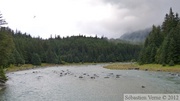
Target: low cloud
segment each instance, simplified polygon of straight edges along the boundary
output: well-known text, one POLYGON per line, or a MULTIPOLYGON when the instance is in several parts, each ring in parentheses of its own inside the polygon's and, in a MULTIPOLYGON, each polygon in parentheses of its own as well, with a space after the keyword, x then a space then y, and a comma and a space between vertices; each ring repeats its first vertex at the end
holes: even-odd
POLYGON ((178 5, 180 2, 180 1, 161 0, 155 0, 157 1, 151 0, 104 0, 102 1, 106 4, 112 5, 110 6, 114 7, 114 12, 115 12, 112 18, 106 19, 108 20, 101 23, 102 27, 108 30, 107 32, 108 32, 105 36, 111 37, 115 37, 116 38, 123 34, 123 33, 130 32, 146 28, 150 27, 154 24, 156 25, 160 25, 164 19, 165 15, 165 14, 169 12, 170 7, 172 7, 174 11, 179 13, 180 12, 180 8, 178 5), (112 34, 109 34, 110 33, 112 34))
POLYGON ((14 1, 8 0, 2 0, 0 5, 0 9, 9 24, 9 28, 10 27, 14 29, 18 29, 24 32, 30 33, 33 36, 40 36, 44 38, 48 38, 51 34, 53 35, 68 36, 81 34, 86 35, 92 35, 105 36, 109 38, 118 38, 125 33, 147 28, 151 27, 153 24, 160 25, 164 19, 165 14, 169 12, 170 7, 172 7, 174 12, 180 13, 180 5, 179 7, 180 1, 178 0, 120 0, 63 0, 28 0, 30 1, 18 0, 14 1))

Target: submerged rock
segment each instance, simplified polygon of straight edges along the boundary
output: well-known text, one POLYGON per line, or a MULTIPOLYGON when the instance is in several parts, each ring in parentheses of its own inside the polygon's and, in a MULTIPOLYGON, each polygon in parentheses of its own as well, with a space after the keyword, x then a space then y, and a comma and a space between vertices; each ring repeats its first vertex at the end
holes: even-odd
POLYGON ((139 70, 139 68, 134 68, 134 70, 139 70))
POLYGON ((145 69, 145 71, 148 71, 148 69, 145 69))
POLYGON ((159 72, 163 70, 157 70, 159 72))
POLYGON ((31 73, 38 73, 38 71, 34 71, 31 73))
POLYGON ((95 79, 95 77, 91 77, 91 79, 95 79))
POLYGON ((38 80, 42 78, 44 76, 38 76, 37 78, 38 80))
POLYGON ((116 78, 120 78, 121 75, 116 75, 116 78))
POLYGON ((5 84, 3 85, 0 84, 0 90, 1 90, 6 87, 5 84))
POLYGON ((5 83, 1 83, 0 81, 0 88, 5 86, 5 83))
POLYGON ((113 75, 113 73, 109 73, 109 75, 113 75))
POLYGON ((109 78, 108 75, 107 77, 103 77, 105 78, 109 78))
POLYGON ((100 77, 96 74, 94 74, 95 77, 100 77))
POLYGON ((0 79, 0 85, 2 83, 3 84, 7 81, 0 79))
POLYGON ((79 78, 83 78, 83 76, 79 76, 79 78))
POLYGON ((145 88, 145 86, 140 86, 143 88, 145 88))

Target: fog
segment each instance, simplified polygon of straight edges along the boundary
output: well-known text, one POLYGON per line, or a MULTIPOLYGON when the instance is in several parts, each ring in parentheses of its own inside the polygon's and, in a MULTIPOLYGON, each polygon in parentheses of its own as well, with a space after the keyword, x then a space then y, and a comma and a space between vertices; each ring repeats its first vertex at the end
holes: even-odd
POLYGON ((122 34, 143 29, 151 27, 153 25, 160 25, 164 18, 165 14, 169 12, 171 6, 174 12, 180 13, 180 5, 179 7, 180 1, 178 0, 120 0, 37 0, 18 0, 14 1, 10 0, 1 0, 0 6, 0 10, 4 17, 8 23, 7 26, 15 30, 17 29, 30 34, 35 37, 39 36, 43 38, 48 38, 51 36, 60 35, 61 37, 66 36, 79 35, 96 36, 94 35, 100 36, 104 36, 110 38, 119 38, 122 34))

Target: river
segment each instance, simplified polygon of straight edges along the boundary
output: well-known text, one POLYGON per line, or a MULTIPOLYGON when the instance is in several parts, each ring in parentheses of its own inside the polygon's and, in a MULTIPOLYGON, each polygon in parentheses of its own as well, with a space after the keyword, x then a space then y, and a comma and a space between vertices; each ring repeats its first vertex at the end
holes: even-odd
POLYGON ((21 71, 8 73, 7 75, 9 79, 6 84, 6 88, 0 91, 0 101, 123 101, 123 94, 136 93, 143 93, 152 94, 156 93, 165 94, 173 93, 180 94, 180 76, 170 73, 166 72, 152 72, 148 71, 128 70, 111 70, 103 68, 104 64, 99 64, 97 65, 87 65, 65 66, 61 66, 45 68, 41 68, 21 71))

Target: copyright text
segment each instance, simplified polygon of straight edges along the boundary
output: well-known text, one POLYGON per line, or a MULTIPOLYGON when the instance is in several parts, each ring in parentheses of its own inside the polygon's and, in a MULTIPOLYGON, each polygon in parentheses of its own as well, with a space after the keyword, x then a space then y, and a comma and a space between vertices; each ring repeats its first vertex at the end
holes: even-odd
POLYGON ((180 94, 124 94, 124 101, 180 101, 180 94))

